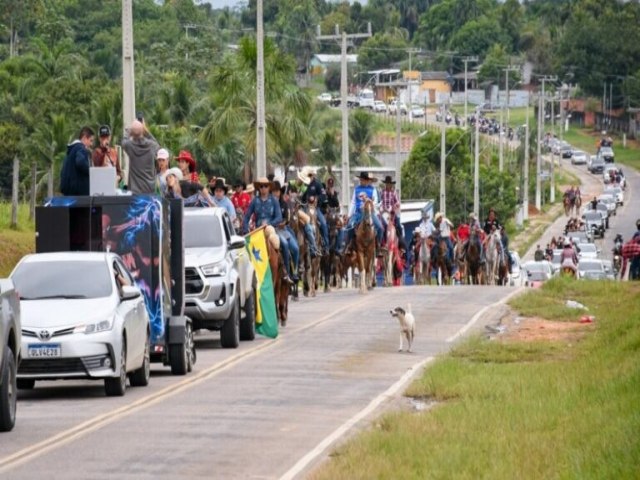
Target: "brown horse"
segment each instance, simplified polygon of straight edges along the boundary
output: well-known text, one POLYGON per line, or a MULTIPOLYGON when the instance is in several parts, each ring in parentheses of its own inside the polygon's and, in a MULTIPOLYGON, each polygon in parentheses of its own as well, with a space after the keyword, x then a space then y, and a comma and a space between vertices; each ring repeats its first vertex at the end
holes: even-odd
POLYGON ((477 232, 472 231, 469 238, 465 260, 465 273, 469 280, 469 283, 475 285, 482 284, 484 279, 483 271, 480 266, 481 246, 480 240, 477 232))
POLYGON ((288 315, 288 298, 290 291, 290 284, 284 281, 284 274, 286 271, 280 251, 280 240, 273 227, 269 226, 265 228, 265 235, 272 278, 276 309, 279 321, 282 326, 286 326, 288 315))
POLYGON ((355 239, 356 251, 358 258, 358 268, 360 276, 360 293, 366 293, 367 289, 375 287, 375 273, 374 269, 375 251, 375 231, 373 219, 374 211, 373 200, 366 198, 362 207, 362 219, 355 232, 355 239))
POLYGON ((340 256, 336 251, 335 245, 339 230, 342 228, 342 223, 339 208, 329 208, 325 216, 327 224, 329 240, 329 254, 322 257, 321 262, 321 268, 324 286, 324 293, 329 292, 331 286, 341 288, 340 270, 340 256))
MULTIPOLYGON (((303 278, 303 292, 305 296, 315 297, 318 286, 320 271, 320 264, 321 258, 317 257, 311 258, 310 249, 306 248, 304 257, 305 270, 305 274, 303 278)), ((316 240, 316 246, 317 250, 320 250, 319 239, 320 241, 320 233, 318 225, 316 208, 315 204, 310 203, 308 213, 310 219, 310 223, 316 240)))
POLYGON ((438 279, 439 284, 446 285, 450 283, 450 280, 452 267, 449 261, 448 254, 448 248, 445 239, 441 237, 437 237, 435 241, 436 243, 436 251, 435 258, 433 258, 433 266, 439 274, 438 279))

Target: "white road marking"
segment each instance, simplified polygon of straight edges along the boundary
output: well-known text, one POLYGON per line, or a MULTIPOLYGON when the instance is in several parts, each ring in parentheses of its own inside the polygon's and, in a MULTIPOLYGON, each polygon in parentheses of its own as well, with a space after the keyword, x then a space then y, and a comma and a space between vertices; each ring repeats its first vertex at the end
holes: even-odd
POLYGON ((329 446, 346 433, 355 425, 370 414, 386 400, 392 397, 412 379, 414 375, 418 372, 428 363, 432 361, 435 357, 429 357, 419 362, 413 366, 395 383, 384 392, 375 398, 363 409, 344 423, 323 440, 303 457, 289 470, 284 475, 280 477, 280 480, 291 480, 303 471, 311 462, 324 453, 329 446))
POLYGON ((523 291, 524 287, 518 287, 518 288, 500 300, 492 304, 485 306, 472 317, 469 322, 468 322, 456 333, 445 341, 448 343, 452 343, 453 342, 463 335, 490 309, 507 302, 510 298, 523 291))
MULTIPOLYGON (((279 344, 282 337, 278 337, 272 342, 264 343, 215 364, 175 384, 170 385, 157 392, 141 398, 131 403, 92 418, 39 442, 35 443, 1 459, 0 464, 0 473, 3 473, 52 450, 56 449, 77 439, 125 417, 184 391, 197 385, 245 360, 279 344)), ((347 305, 328 314, 316 321, 292 331, 292 333, 302 332, 327 321, 346 310, 358 307, 367 300, 374 297, 365 297, 360 300, 347 305)))

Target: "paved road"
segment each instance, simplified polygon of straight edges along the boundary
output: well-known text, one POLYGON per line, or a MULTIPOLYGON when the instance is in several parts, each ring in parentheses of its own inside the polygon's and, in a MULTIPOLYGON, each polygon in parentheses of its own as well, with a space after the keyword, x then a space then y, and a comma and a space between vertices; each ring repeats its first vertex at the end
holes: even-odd
MULTIPOLYGON (((81 382, 39 382, 33 391, 20 391, 17 426, 12 433, 3 435, 0 444, 0 478, 29 479, 64 475, 65 479, 142 478, 280 478, 288 472, 292 479, 325 455, 333 440, 352 424, 357 424, 405 383, 430 357, 447 350, 472 319, 478 320, 478 312, 516 290, 504 287, 412 287, 384 288, 363 296, 347 289, 292 303, 290 324, 276 341, 264 339, 242 343, 238 350, 221 350, 217 333, 208 333, 198 336, 198 362, 193 373, 185 377, 174 377, 157 365, 149 388, 130 388, 124 398, 105 398, 101 383, 81 382), (398 353, 398 326, 387 310, 411 302, 417 318, 417 336, 413 354, 398 353)), ((477 321, 476 328, 487 322, 477 321)))

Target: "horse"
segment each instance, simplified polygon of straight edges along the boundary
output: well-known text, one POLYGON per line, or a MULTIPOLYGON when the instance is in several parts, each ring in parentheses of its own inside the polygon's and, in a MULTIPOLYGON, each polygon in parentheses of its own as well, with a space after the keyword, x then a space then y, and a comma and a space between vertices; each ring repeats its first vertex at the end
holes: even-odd
POLYGON ((464 244, 462 241, 458 240, 455 245, 454 250, 454 263, 459 273, 459 279, 461 283, 466 283, 466 263, 463 257, 463 248, 464 244))
MULTIPOLYGON (((310 249, 307 247, 304 258, 305 268, 305 274, 303 278, 303 295, 308 296, 315 297, 319 279, 321 258, 317 257, 311 258, 310 249)), ((319 242, 320 236, 320 232, 318 226, 316 208, 315 204, 310 203, 308 207, 308 214, 310 219, 310 223, 313 230, 316 241, 316 246, 317 250, 320 250, 320 246, 319 242)))
POLYGON ((280 251, 280 239, 273 227, 269 226, 265 228, 265 236, 272 278, 277 317, 281 326, 286 326, 288 315, 288 298, 290 290, 289 284, 284 281, 284 275, 286 271, 280 251))
POLYGON ((435 255, 432 262, 434 267, 439 274, 438 277, 438 283, 441 285, 449 284, 452 273, 452 266, 449 260, 447 243, 443 237, 440 236, 435 239, 436 248, 435 255))
POLYGON ((477 285, 483 283, 483 271, 480 267, 481 255, 481 243, 477 232, 472 231, 468 240, 467 250, 465 258, 465 272, 470 284, 477 285))
POLYGON ((324 283, 324 292, 328 292, 331 286, 341 288, 341 267, 340 256, 337 252, 335 247, 339 229, 343 228, 340 215, 339 208, 329 208, 325 216, 327 223, 330 247, 329 254, 322 257, 321 266, 324 283))
POLYGON ((571 215, 573 207, 573 203, 569 196, 570 195, 565 194, 563 198, 563 205, 565 213, 565 216, 569 217, 571 215))
POLYGON ((420 235, 419 239, 416 243, 414 249, 414 283, 418 285, 422 285, 430 283, 432 269, 431 264, 431 250, 432 244, 430 238, 420 235))
POLYGON ((374 210, 373 200, 365 198, 362 208, 362 219, 355 232, 355 243, 358 260, 358 268, 360 276, 360 293, 365 294, 367 289, 375 287, 375 273, 374 269, 375 249, 375 242, 376 238, 373 220, 374 210))
POLYGON ((492 285, 496 284, 498 278, 501 259, 501 251, 502 249, 500 231, 494 231, 488 237, 486 245, 486 272, 487 284, 492 285))
POLYGON ((383 265, 384 286, 390 286, 394 285, 394 269, 401 261, 399 249, 398 247, 399 243, 395 226, 393 213, 385 211, 382 215, 387 226, 386 231, 386 250, 383 255, 382 265, 383 265))
POLYGON ((581 194, 576 194, 574 198, 573 206, 575 210, 575 216, 578 217, 580 213, 580 209, 582 204, 581 194))

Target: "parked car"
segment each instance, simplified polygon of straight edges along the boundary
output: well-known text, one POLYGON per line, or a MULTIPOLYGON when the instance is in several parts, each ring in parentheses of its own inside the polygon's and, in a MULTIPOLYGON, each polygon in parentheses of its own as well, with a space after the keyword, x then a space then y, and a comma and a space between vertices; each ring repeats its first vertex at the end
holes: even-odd
POLYGON ((568 143, 564 142, 560 147, 560 151, 559 154, 563 159, 566 158, 572 158, 572 152, 573 152, 572 148, 568 143))
POLYGON ((564 158, 564 151, 569 151, 569 157, 572 150, 571 146, 568 142, 564 141, 559 141, 561 140, 557 139, 550 143, 552 153, 559 156, 563 155, 564 158))
MULTIPOLYGON (((397 109, 398 103, 397 99, 392 99, 389 104, 388 109, 389 114, 394 115, 397 113, 397 109)), ((406 115, 408 112, 407 105, 401 102, 399 105, 400 113, 402 115, 406 115)))
POLYGON ((132 386, 147 386, 150 373, 150 325, 144 298, 120 256, 114 253, 90 252, 58 252, 31 254, 23 257, 10 275, 21 296, 22 324, 22 347, 24 358, 18 368, 17 387, 23 389, 32 389, 37 380, 89 378, 103 380, 107 396, 121 396, 125 394, 127 375, 132 386))
POLYGON ((186 208, 184 218, 185 260, 185 314, 191 318, 195 329, 219 330, 222 348, 237 348, 240 340, 253 340, 255 335, 256 297, 257 280, 254 268, 245 247, 244 237, 236 235, 226 210, 222 208, 186 208))
POLYGON ((415 105, 414 104, 411 108, 410 114, 411 118, 421 118, 425 116, 425 110, 423 106, 415 105))
POLYGON ((612 148, 608 146, 602 146, 599 151, 600 155, 604 158, 605 163, 613 163, 615 159, 615 157, 614 152, 612 148))
POLYGON ((579 150, 573 150, 571 156, 571 164, 576 165, 586 165, 588 160, 588 156, 586 152, 579 150))
POLYGON ((537 287, 553 277, 554 273, 553 266, 549 261, 544 260, 542 261, 528 261, 521 266, 525 273, 525 286, 537 287))
POLYGON ((580 243, 577 245, 578 251, 578 255, 579 259, 597 259, 601 251, 597 248, 595 244, 591 243, 580 243))
POLYGON ((588 167, 587 167, 590 173, 595 174, 603 173, 605 164, 604 159, 599 155, 591 155, 589 159, 588 167))
POLYGON ((606 273, 602 261, 598 259, 580 259, 578 263, 578 279, 592 279, 601 280, 606 278, 606 273))
POLYGON ((16 421, 17 380, 17 369, 21 360, 21 313, 19 296, 11 279, 0 279, 0 432, 5 432, 13 429, 16 421))
POLYGON ((324 92, 326 93, 321 93, 321 94, 317 96, 317 100, 324 103, 328 103, 332 101, 332 95, 329 93, 324 92))
POLYGON ((586 229, 592 233, 594 237, 604 238, 605 232, 605 221, 602 215, 599 211, 595 210, 588 210, 582 215, 583 221, 584 219, 586 229))
POLYGON ((374 103, 373 108, 374 112, 379 112, 386 113, 387 111, 387 106, 383 101, 377 100, 374 103))

